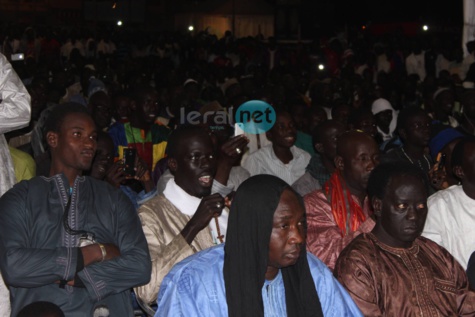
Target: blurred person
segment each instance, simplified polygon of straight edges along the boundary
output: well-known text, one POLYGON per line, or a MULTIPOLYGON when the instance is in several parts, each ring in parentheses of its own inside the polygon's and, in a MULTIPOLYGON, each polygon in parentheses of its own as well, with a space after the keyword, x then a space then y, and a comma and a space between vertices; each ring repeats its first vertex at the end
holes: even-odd
MULTIPOLYGON (((0 162, 2 162, 2 167, 0 170, 0 197, 16 183, 15 171, 12 159, 6 139, 4 135, 5 133, 28 126, 31 116, 30 95, 12 66, 4 55, 0 54, 0 143, 0 162)), ((10 301, 8 291, 0 275, 0 316, 8 316, 10 313, 10 301)))

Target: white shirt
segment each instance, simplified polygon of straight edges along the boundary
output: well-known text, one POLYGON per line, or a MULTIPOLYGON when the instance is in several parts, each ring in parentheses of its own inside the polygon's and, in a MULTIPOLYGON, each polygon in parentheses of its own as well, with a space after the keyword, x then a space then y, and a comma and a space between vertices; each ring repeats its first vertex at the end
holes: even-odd
POLYGON ((272 147, 272 143, 253 153, 251 153, 243 163, 242 166, 248 170, 252 176, 259 174, 267 174, 274 175, 282 179, 291 185, 304 174, 311 157, 310 154, 303 150, 293 145, 290 149, 294 158, 287 164, 284 164, 275 154, 272 147))
MULTIPOLYGON (((181 187, 177 185, 173 178, 168 181, 168 182, 163 193, 166 198, 178 209, 184 214, 192 217, 196 211, 198 207, 201 202, 201 198, 195 197, 190 195, 184 191, 181 187)), ((229 210, 226 208, 224 208, 222 214, 218 217, 218 221, 221 235, 226 236, 227 223, 228 223, 229 210)), ((209 228, 211 232, 212 237, 215 244, 219 244, 218 236, 217 232, 216 223, 214 219, 209 223, 209 228)))
POLYGON ((439 191, 430 196, 428 200, 428 215, 422 235, 434 241, 448 250, 461 265, 466 270, 470 256, 475 250, 475 200, 467 196, 463 190, 461 185, 454 185, 446 189, 439 191))

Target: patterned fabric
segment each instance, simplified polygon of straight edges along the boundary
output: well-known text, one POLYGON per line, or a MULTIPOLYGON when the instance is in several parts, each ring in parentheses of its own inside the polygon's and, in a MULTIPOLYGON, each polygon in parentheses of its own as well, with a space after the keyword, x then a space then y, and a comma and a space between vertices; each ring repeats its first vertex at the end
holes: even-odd
POLYGON ((353 199, 350 191, 346 184, 342 179, 339 170, 335 170, 335 171, 327 182, 323 185, 323 190, 326 196, 330 201, 333 217, 341 232, 342 236, 345 236, 348 232, 352 231, 352 232, 356 231, 366 218, 358 201, 353 199))
POLYGON ((416 239, 411 248, 393 248, 380 242, 372 233, 361 235, 353 240, 342 252, 335 268, 335 275, 348 291, 365 316, 475 316, 475 292, 469 291, 467 277, 464 270, 448 251, 430 240, 422 237, 416 239))
MULTIPOLYGON (((369 215, 371 214, 369 200, 365 199, 362 209, 366 219, 359 227, 356 231, 348 231, 346 235, 343 235, 333 216, 331 206, 322 190, 317 190, 303 197, 307 213, 307 250, 314 254, 328 266, 332 271, 341 251, 357 236, 362 233, 369 232, 373 229, 375 223, 369 215)), ((354 202, 359 204, 357 197, 351 196, 354 202)))
POLYGON ((157 123, 154 123, 149 131, 145 134, 144 130, 133 127, 128 123, 115 122, 108 131, 113 140, 116 151, 115 155, 116 159, 123 159, 123 149, 129 147, 137 149, 137 153, 147 164, 152 172, 156 163, 165 156, 165 151, 168 137, 171 131, 168 127, 157 123))
MULTIPOLYGON (((189 257, 176 265, 164 279, 158 297, 158 307, 155 317, 189 316, 216 317, 228 317, 228 312, 223 275, 224 255, 224 245, 219 245, 189 257)), ((346 291, 337 281, 332 274, 322 262, 311 254, 307 253, 307 259, 324 315, 337 317, 348 316, 357 317, 363 316, 346 291)), ((278 274, 274 280, 265 282, 262 291, 265 317, 278 317, 287 316, 286 310, 285 291, 282 274, 278 274)))

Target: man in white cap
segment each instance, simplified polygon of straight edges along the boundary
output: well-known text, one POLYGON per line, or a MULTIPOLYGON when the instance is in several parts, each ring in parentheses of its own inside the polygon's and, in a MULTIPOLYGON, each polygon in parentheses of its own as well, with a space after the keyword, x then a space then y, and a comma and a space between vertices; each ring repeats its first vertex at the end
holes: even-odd
POLYGON ((391 140, 394 136, 394 132, 396 128, 397 117, 397 113, 392 106, 389 101, 383 98, 379 98, 374 101, 371 108, 372 112, 375 117, 376 124, 377 126, 378 136, 376 137, 379 144, 391 140))

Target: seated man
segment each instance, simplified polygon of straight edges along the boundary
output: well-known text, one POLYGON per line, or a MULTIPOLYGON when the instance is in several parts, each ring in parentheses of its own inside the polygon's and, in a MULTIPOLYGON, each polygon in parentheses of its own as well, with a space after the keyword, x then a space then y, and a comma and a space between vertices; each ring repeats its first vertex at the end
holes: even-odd
POLYGON ((107 307, 111 316, 133 315, 130 297, 130 288, 146 283, 150 278, 150 259, 145 238, 137 214, 129 200, 122 192, 101 181, 82 175, 84 170, 89 169, 96 149, 96 127, 86 108, 72 104, 65 104, 54 109, 46 123, 46 136, 52 159, 50 177, 36 177, 18 184, 0 198, 0 269, 11 294, 12 316, 16 316, 24 306, 37 301, 47 301, 58 305, 67 316, 89 316, 99 307, 107 307))
POLYGON ((220 245, 198 253, 177 264, 164 279, 158 298, 158 308, 155 317, 166 316, 197 316, 201 317, 218 316, 300 316, 362 316, 358 309, 347 293, 321 261, 305 250, 305 209, 301 198, 287 183, 275 176, 269 175, 257 175, 248 179, 238 188, 231 208, 228 234, 225 245, 220 245))
POLYGON ((430 156, 426 154, 426 148, 428 147, 431 136, 431 120, 424 110, 414 107, 402 109, 399 114, 397 122, 397 131, 399 136, 402 141, 403 145, 399 147, 390 150, 381 156, 381 162, 408 162, 416 166, 422 170, 428 179, 428 173, 433 164, 430 156))
POLYGON ((372 232, 358 236, 342 251, 335 267, 335 275, 346 288, 365 316, 475 316, 475 292, 469 290, 467 277, 463 269, 447 250, 430 240, 420 236, 427 214, 428 184, 420 169, 408 163, 385 163, 375 168, 371 174, 368 185, 368 191, 377 220, 376 224, 372 232))
POLYGON ((307 165, 305 174, 292 184, 292 186, 299 194, 303 196, 315 190, 320 189, 322 185, 328 180, 335 169, 334 159, 336 155, 336 145, 338 136, 345 132, 345 128, 342 123, 334 120, 326 120, 316 127, 312 133, 312 140, 315 150, 315 154, 313 154, 308 165, 307 165))
POLYGON ((349 242, 362 232, 368 232, 374 227, 374 221, 370 218, 371 212, 366 192, 367 183, 370 173, 379 161, 379 150, 375 141, 372 137, 363 132, 357 131, 344 132, 338 139, 335 160, 336 169, 329 180, 324 184, 322 189, 315 191, 304 196, 307 212, 308 228, 307 249, 319 258, 332 270, 340 252, 349 242))
MULTIPOLYGON (((149 247, 152 260, 152 276, 149 284, 135 289, 137 297, 145 303, 149 304, 155 301, 163 278, 176 263, 198 251, 202 250, 223 242, 226 232, 228 212, 224 207, 224 198, 219 194, 210 194, 217 166, 214 148, 209 134, 200 126, 185 125, 177 128, 170 136, 167 148, 168 160, 168 166, 174 177, 169 180, 163 193, 156 196, 145 203, 139 209, 139 214, 149 247)), ((237 151, 233 148, 233 153, 238 156, 237 151)))
POLYGON ((454 148, 452 155, 452 168, 455 174, 461 181, 462 185, 454 185, 444 190, 440 190, 428 198, 428 204, 429 212, 422 235, 427 238, 432 240, 444 247, 457 259, 464 269, 466 269, 470 256, 475 249, 475 209, 475 138, 460 140, 454 148))
POLYGON ((294 145, 296 138, 296 128, 292 118, 289 113, 282 111, 276 111, 276 121, 274 125, 266 134, 267 137, 272 143, 252 153, 242 162, 242 166, 250 172, 251 176, 259 174, 269 174, 279 177, 291 185, 300 177, 305 173, 305 168, 308 164, 310 160, 310 154, 294 145))

